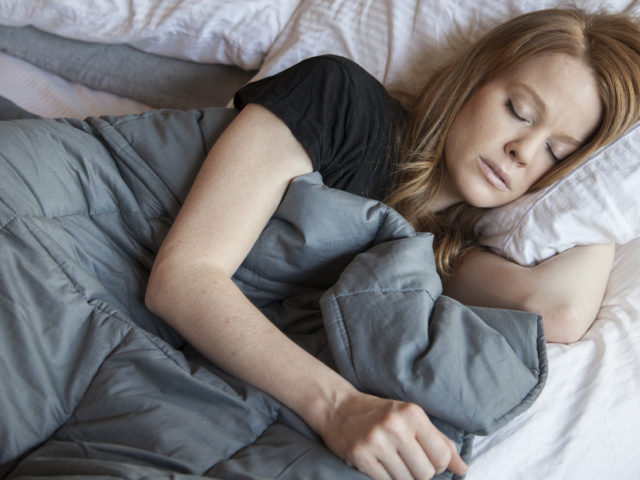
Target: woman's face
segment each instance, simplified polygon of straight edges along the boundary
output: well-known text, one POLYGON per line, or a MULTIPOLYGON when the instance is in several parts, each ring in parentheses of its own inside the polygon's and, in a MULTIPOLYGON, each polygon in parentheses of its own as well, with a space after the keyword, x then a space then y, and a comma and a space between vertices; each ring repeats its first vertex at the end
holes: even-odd
POLYGON ((463 201, 478 207, 493 207, 505 204, 521 196, 552 167, 575 151, 597 129, 602 113, 595 76, 583 61, 562 53, 546 53, 531 59, 483 86, 473 94, 456 117, 445 144, 445 178, 435 210, 463 201))

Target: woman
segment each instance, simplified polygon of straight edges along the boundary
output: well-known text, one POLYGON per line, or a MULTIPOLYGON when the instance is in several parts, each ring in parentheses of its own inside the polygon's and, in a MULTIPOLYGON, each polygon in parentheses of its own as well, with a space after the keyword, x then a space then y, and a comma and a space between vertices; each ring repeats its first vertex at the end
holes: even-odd
POLYGON ((551 339, 561 340, 586 326, 566 328, 564 313, 587 292, 590 312, 597 309, 612 261, 612 245, 576 248, 533 269, 519 267, 475 247, 471 230, 479 209, 502 205, 569 172, 598 147, 620 135, 638 119, 640 29, 624 15, 587 15, 571 9, 528 14, 500 26, 435 75, 405 122, 402 110, 368 74, 344 59, 329 57, 307 61, 277 76, 245 87, 235 98, 241 112, 214 145, 155 261, 146 296, 147 306, 177 329, 190 343, 224 369, 270 393, 299 414, 338 456, 373 478, 428 478, 446 469, 462 475, 467 469, 451 442, 434 427, 418 406, 358 392, 344 379, 295 345, 254 307, 229 279, 251 248, 294 177, 317 169, 328 185, 379 198, 385 198, 419 229, 435 233, 436 256, 440 273, 448 279, 448 293, 475 303, 535 310, 545 314, 545 328, 551 339), (579 266, 589 273, 567 283, 566 274, 579 266))

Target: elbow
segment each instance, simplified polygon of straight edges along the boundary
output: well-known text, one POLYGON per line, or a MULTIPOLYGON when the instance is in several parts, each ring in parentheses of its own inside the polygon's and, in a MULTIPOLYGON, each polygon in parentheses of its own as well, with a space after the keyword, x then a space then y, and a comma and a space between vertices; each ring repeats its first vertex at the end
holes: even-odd
POLYGON ((576 305, 570 304, 564 304, 555 306, 547 311, 542 313, 546 341, 549 343, 557 343, 570 344, 580 341, 593 322, 595 316, 589 315, 576 305))
POLYGON ((156 260, 149 276, 144 296, 144 300, 146 308, 180 331, 184 322, 188 322, 194 311, 200 309, 209 299, 214 297, 226 283, 231 281, 230 276, 221 268, 213 263, 178 255, 172 256, 160 256, 156 260))
POLYGON ((146 308, 158 316, 163 317, 162 313, 164 309, 164 301, 171 296, 168 286, 169 286, 169 282, 162 278, 164 269, 162 268, 156 263, 151 271, 145 291, 144 300, 146 308))
POLYGON ((185 288, 187 288, 187 277, 185 272, 183 263, 168 257, 157 256, 150 274, 145 291, 144 300, 146 308, 156 315, 167 321, 171 319, 173 311, 178 307, 181 302, 177 301, 186 295, 185 288))

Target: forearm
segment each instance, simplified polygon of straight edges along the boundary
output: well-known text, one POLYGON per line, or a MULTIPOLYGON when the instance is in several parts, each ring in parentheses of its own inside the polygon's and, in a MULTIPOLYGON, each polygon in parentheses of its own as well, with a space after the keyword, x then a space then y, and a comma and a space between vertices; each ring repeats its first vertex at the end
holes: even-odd
POLYGON ((158 253, 150 276, 146 297, 148 307, 179 331, 189 343, 220 367, 274 396, 300 415, 324 440, 329 449, 373 478, 388 478, 383 465, 389 465, 388 473, 409 468, 417 477, 424 478, 447 467, 461 475, 466 469, 453 444, 433 426, 424 412, 414 405, 361 393, 337 373, 296 345, 255 308, 231 280, 231 276, 246 256, 281 200, 291 180, 312 170, 310 158, 282 121, 263 107, 249 105, 243 110, 215 144, 202 167, 181 210, 158 253))
POLYGON ((317 432, 321 433, 327 412, 355 390, 346 380, 295 344, 253 306, 227 275, 208 266, 197 265, 190 269, 183 267, 182 274, 171 268, 171 275, 162 275, 162 265, 157 265, 148 289, 147 300, 149 308, 168 322, 191 344, 214 363, 230 373, 270 394, 294 410, 317 432))
POLYGON ((547 341, 569 343, 580 339, 596 317, 603 297, 613 260, 614 244, 575 247, 551 258, 533 267, 523 267, 484 250, 475 251, 466 258, 458 273, 448 281, 445 293, 465 303, 473 305, 524 310, 542 314, 547 341))
POLYGON ((182 266, 180 272, 157 263, 152 273, 146 297, 149 308, 172 324, 196 349, 222 368, 274 396, 300 415, 323 439, 328 448, 344 460, 374 478, 389 478, 387 473, 396 471, 390 465, 401 466, 400 471, 410 469, 423 479, 447 468, 461 475, 466 472, 466 467, 451 441, 435 428, 423 411, 415 405, 360 393, 345 379, 291 341, 252 305, 226 274, 211 267, 195 266, 191 269, 182 266))

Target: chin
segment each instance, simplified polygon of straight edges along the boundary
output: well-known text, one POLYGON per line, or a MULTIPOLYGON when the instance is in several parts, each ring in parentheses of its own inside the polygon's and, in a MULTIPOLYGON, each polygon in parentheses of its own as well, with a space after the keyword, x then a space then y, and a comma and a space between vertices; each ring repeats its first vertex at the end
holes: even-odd
POLYGON ((489 209, 503 206, 514 200, 514 198, 505 198, 500 195, 495 195, 494 192, 484 190, 479 192, 478 190, 470 192, 464 197, 464 201, 471 206, 478 208, 489 209))
POLYGON ((465 203, 473 207, 486 209, 489 208, 494 208, 508 203, 508 201, 501 201, 497 199, 493 199, 489 198, 485 195, 473 195, 465 198, 465 203))

